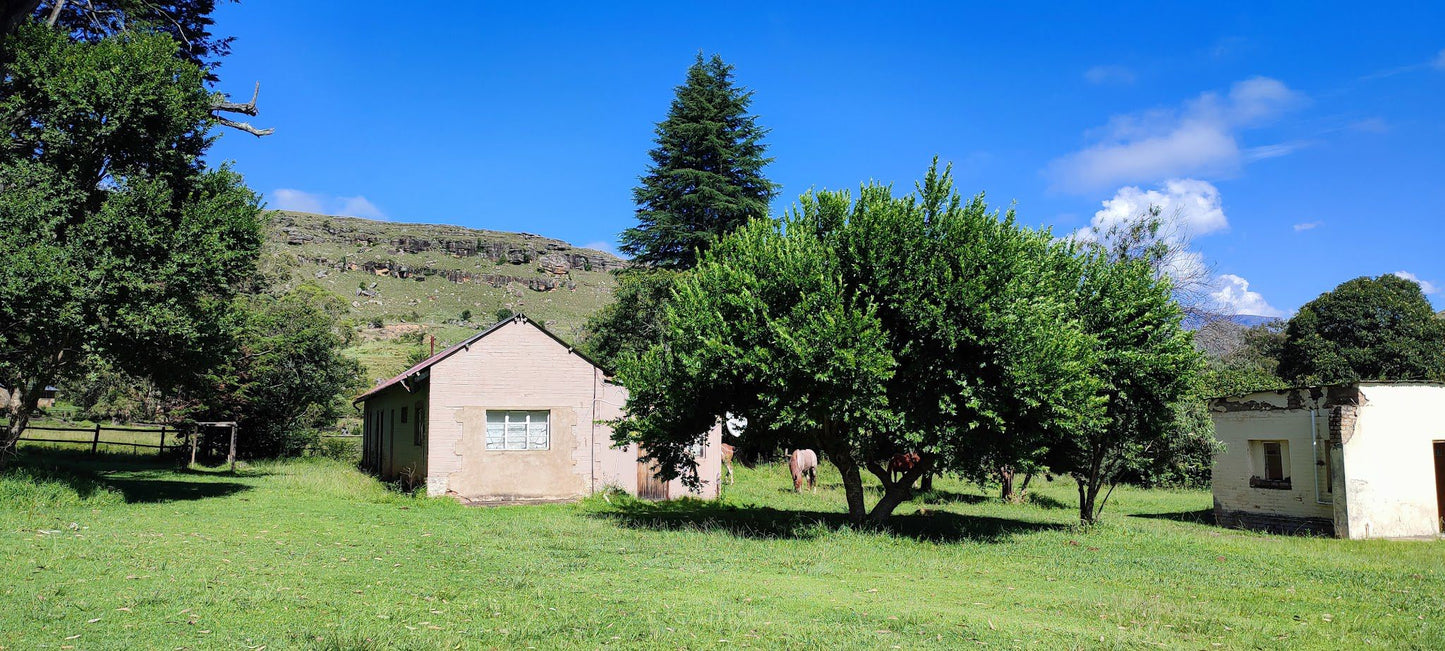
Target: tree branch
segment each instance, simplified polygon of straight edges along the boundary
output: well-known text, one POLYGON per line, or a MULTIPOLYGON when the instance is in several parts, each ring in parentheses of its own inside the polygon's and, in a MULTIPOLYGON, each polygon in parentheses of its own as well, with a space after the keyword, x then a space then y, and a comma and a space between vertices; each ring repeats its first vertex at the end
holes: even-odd
POLYGON ((221 125, 237 129, 259 137, 270 135, 274 133, 275 128, 259 129, 246 122, 238 122, 217 116, 213 116, 216 121, 221 125))
POLYGON ((47 27, 54 28, 57 22, 60 14, 67 0, 56 0, 47 18, 46 23, 47 27))
POLYGON ((227 101, 223 95, 217 94, 213 99, 210 109, 213 113, 213 116, 219 124, 246 132, 259 137, 274 134, 274 128, 260 129, 255 127, 246 122, 241 122, 228 119, 215 114, 215 112, 228 112, 254 116, 258 116, 257 100, 259 93, 259 82, 257 82, 251 100, 246 103, 239 103, 227 101))

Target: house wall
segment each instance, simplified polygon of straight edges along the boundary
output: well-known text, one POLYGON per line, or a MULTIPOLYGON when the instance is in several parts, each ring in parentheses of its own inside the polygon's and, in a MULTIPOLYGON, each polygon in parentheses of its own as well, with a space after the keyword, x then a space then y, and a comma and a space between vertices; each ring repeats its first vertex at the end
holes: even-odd
MULTIPOLYGON (((423 382, 411 393, 399 384, 365 400, 362 417, 366 418, 375 410, 381 410, 380 437, 365 439, 379 445, 372 454, 378 454, 379 474, 383 479, 390 480, 405 476, 410 477, 419 482, 427 476, 427 458, 425 446, 416 445, 415 436, 416 417, 415 412, 418 403, 425 405, 429 394, 428 384, 423 382), (401 423, 402 408, 408 409, 407 423, 401 423)), ((364 420, 369 428, 373 421, 364 420)))
POLYGON ((1434 441, 1445 440, 1445 387, 1427 385, 1361 384, 1353 431, 1346 428, 1342 437, 1344 472, 1342 488, 1346 501, 1337 519, 1341 537, 1374 538, 1436 536, 1441 534, 1432 446, 1434 441))
MULTIPOLYGON (((534 326, 516 320, 430 367, 431 400, 427 487, 429 495, 453 494, 475 500, 575 499, 612 485, 636 494, 636 450, 611 448, 611 429, 599 421, 617 417, 626 398, 625 389, 608 383, 600 370, 534 326), (487 410, 545 410, 549 412, 550 448, 544 451, 506 451, 485 449, 487 410)), ((704 457, 704 476, 710 484, 699 496, 715 497, 719 464, 716 453, 704 457)), ((674 488, 673 496, 684 494, 680 485, 674 488)), ((720 442, 720 429, 713 444, 720 442)))
POLYGON ((1317 491, 1315 433, 1317 427, 1321 446, 1325 445, 1328 437, 1328 423, 1323 409, 1327 400, 1326 393, 1307 389, 1260 393, 1214 401, 1211 410, 1216 436, 1225 449, 1215 456, 1212 480, 1216 521, 1225 526, 1252 528, 1288 533, 1332 533, 1334 529, 1334 505, 1320 501, 1335 497, 1324 489, 1331 483, 1322 478, 1317 491), (1251 441, 1280 440, 1288 441, 1288 457, 1291 481, 1288 489, 1251 486, 1251 477, 1263 477, 1262 458, 1249 447, 1251 441))

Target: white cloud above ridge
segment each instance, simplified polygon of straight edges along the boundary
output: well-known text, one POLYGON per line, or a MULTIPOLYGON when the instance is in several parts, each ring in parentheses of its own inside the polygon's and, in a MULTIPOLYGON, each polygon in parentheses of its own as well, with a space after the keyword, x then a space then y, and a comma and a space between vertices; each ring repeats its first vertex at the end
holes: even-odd
POLYGON ((1274 78, 1256 77, 1235 83, 1226 95, 1208 91, 1176 108, 1113 116, 1104 127, 1087 131, 1085 137, 1099 141, 1090 146, 1052 161, 1044 171, 1053 189, 1082 194, 1121 184, 1149 183, 1170 177, 1228 175, 1236 173, 1245 162, 1288 154, 1301 146, 1300 142, 1243 149, 1237 140, 1240 131, 1267 125, 1305 101, 1305 97, 1274 78))
POLYGON ((1322 221, 1314 221, 1312 222, 1298 223, 1293 225, 1292 229, 1296 232, 1301 232, 1315 229, 1324 224, 1322 221))
POLYGON ((385 220, 388 215, 364 196, 335 196, 286 188, 280 188, 269 193, 267 207, 271 209, 343 216, 348 216, 376 220, 385 220))
POLYGON ((1403 279, 1417 283, 1421 288, 1422 292, 1427 295, 1432 295, 1440 292, 1442 288, 1438 285, 1422 279, 1416 275, 1407 271, 1395 271, 1393 275, 1403 279))

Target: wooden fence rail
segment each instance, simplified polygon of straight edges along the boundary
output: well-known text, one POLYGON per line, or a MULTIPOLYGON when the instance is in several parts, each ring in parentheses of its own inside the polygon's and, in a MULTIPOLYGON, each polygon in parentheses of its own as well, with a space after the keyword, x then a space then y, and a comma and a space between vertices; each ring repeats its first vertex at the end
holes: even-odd
POLYGON ((98 453, 100 445, 129 446, 134 454, 139 454, 142 448, 156 450, 157 455, 163 455, 166 449, 166 442, 165 438, 167 433, 176 434, 176 429, 164 425, 151 428, 139 427, 105 426, 98 424, 92 427, 83 427, 26 426, 17 442, 39 442, 57 444, 89 445, 91 454, 98 453), (156 444, 146 443, 136 440, 104 440, 101 435, 105 431, 121 433, 141 434, 152 433, 159 435, 156 444), (29 437, 24 434, 32 431, 43 432, 73 432, 89 434, 87 439, 72 438, 66 439, 29 437))

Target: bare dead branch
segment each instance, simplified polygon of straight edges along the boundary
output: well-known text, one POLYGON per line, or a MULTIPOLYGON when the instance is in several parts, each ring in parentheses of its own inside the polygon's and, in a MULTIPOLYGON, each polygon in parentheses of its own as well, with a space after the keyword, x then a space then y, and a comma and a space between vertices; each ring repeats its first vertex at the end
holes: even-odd
POLYGON ((274 133, 274 128, 260 129, 253 126, 245 122, 239 122, 231 120, 218 116, 213 116, 218 123, 225 126, 249 133, 258 137, 270 135, 274 133))
POLYGON ((257 82, 251 100, 246 103, 239 103, 227 101, 223 95, 217 94, 213 99, 211 109, 214 118, 219 124, 246 132, 259 137, 274 134, 274 128, 260 129, 245 122, 234 121, 214 114, 218 111, 236 113, 252 116, 258 115, 257 101, 259 94, 259 82, 257 82))
POLYGON ((239 103, 227 101, 223 95, 217 94, 213 100, 211 107, 211 111, 221 111, 239 113, 251 116, 258 116, 257 101, 259 93, 259 82, 257 82, 254 90, 252 99, 246 103, 239 103))

